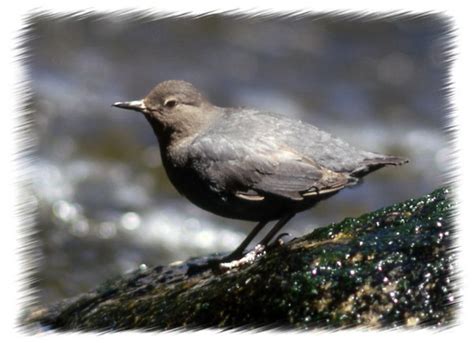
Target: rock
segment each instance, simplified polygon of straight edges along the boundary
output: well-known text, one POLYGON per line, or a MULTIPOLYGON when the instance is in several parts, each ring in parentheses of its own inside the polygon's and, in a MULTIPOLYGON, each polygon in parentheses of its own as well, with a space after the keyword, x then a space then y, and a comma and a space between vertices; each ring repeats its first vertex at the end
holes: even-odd
POLYGON ((354 218, 348 218, 339 223, 316 229, 312 233, 270 250, 250 265, 222 273, 216 273, 201 266, 213 256, 195 259, 175 264, 142 269, 106 282, 93 291, 51 306, 29 310, 24 317, 24 324, 39 330, 99 330, 198 328, 214 327, 225 328, 271 328, 278 327, 297 328, 396 327, 438 327, 452 324, 455 318, 457 297, 454 242, 455 231, 453 220, 455 205, 450 189, 445 187, 419 199, 413 199, 354 218))

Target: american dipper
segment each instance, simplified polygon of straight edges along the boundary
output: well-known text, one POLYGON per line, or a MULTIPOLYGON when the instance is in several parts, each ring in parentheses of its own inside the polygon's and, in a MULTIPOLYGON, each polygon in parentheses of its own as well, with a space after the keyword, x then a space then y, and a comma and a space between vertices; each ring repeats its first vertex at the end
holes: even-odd
POLYGON ((296 213, 309 209, 322 200, 334 195, 344 188, 357 184, 362 176, 387 165, 400 165, 409 161, 405 158, 384 155, 357 149, 346 142, 323 131, 314 126, 273 113, 254 109, 218 107, 209 102, 193 85, 185 81, 169 80, 159 84, 142 100, 114 103, 113 106, 142 112, 158 138, 163 164, 169 178, 176 189, 193 203, 203 209, 218 215, 230 218, 259 222, 239 246, 220 261, 227 262, 241 258, 246 247, 270 220, 279 220, 258 245, 264 248, 276 234, 296 213))

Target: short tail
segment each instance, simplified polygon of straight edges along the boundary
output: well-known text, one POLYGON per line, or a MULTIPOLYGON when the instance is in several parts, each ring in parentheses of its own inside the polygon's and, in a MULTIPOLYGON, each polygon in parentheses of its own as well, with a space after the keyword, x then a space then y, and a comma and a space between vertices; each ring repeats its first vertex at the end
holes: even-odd
POLYGON ((362 161, 362 165, 349 174, 356 177, 362 177, 365 175, 381 168, 388 165, 392 165, 397 166, 405 164, 409 162, 409 160, 405 158, 401 157, 393 156, 385 156, 381 155, 376 157, 368 158, 362 161))

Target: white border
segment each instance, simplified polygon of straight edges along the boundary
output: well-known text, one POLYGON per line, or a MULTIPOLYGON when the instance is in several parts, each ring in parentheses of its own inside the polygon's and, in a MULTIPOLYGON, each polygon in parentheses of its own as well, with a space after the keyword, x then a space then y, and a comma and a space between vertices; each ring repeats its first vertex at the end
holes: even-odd
MULTIPOLYGON (((233 10, 245 11, 249 13, 285 13, 299 11, 331 11, 344 9, 349 11, 378 12, 407 11, 418 13, 429 11, 442 12, 454 18, 457 37, 456 61, 453 69, 454 93, 452 99, 454 106, 454 120, 459 130, 454 141, 457 151, 456 155, 458 190, 461 201, 458 220, 460 229, 459 235, 460 251, 458 260, 462 278, 461 291, 463 298, 459 325, 444 331, 416 331, 376 332, 346 331, 314 335, 298 335, 298 339, 318 339, 339 340, 390 341, 428 339, 433 342, 446 340, 446 335, 458 337, 470 334, 469 324, 473 323, 473 273, 470 261, 474 261, 473 250, 469 246, 473 241, 473 225, 468 224, 468 211, 473 209, 474 173, 472 161, 472 120, 474 113, 472 104, 473 82, 472 64, 474 60, 472 38, 473 14, 467 2, 442 1, 414 1, 398 0, 394 2, 370 1, 342 1, 334 0, 323 2, 293 0, 285 3, 268 0, 260 1, 257 7, 255 1, 242 1, 227 5, 220 1, 203 0, 195 2, 187 1, 87 1, 76 2, 42 1, 5 2, 1 29, 2 63, 1 102, 3 111, 0 129, 0 210, 2 221, 1 243, 2 279, 1 326, 2 338, 31 339, 47 339, 56 340, 66 338, 58 334, 48 334, 32 337, 26 336, 15 328, 21 297, 19 290, 22 285, 19 272, 20 258, 19 251, 21 247, 18 228, 23 224, 15 203, 19 204, 22 198, 15 183, 29 172, 25 164, 17 160, 20 134, 14 134, 20 112, 21 94, 21 81, 26 80, 18 55, 19 51, 15 49, 19 42, 18 35, 23 27, 22 18, 30 11, 34 9, 66 14, 79 11, 91 10, 101 12, 111 12, 119 10, 146 10, 195 14, 233 10)), ((250 335, 243 333, 236 335, 222 334, 213 336, 212 331, 205 331, 181 334, 168 334, 164 337, 157 337, 153 334, 141 335, 138 339, 202 339, 208 341, 234 339, 243 340, 264 338, 259 335, 250 335)), ((137 333, 130 332, 111 335, 69 334, 67 339, 78 340, 88 339, 127 340, 134 338, 137 333)), ((287 339, 295 333, 267 333, 274 339, 287 339)))

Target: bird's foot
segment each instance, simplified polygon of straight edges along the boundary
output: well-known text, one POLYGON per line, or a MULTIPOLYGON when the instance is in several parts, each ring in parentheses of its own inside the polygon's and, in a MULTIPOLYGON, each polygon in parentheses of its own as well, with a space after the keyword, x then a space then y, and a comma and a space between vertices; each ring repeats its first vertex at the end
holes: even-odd
POLYGON ((229 270, 242 267, 251 264, 259 257, 265 254, 265 246, 258 243, 254 248, 239 259, 234 260, 229 262, 221 262, 218 267, 220 272, 225 272, 229 270))
POLYGON ((291 236, 287 233, 283 233, 276 237, 276 238, 272 243, 267 246, 263 244, 258 244, 250 251, 240 258, 228 261, 225 257, 218 265, 217 268, 212 268, 220 272, 225 272, 237 268, 237 269, 251 264, 257 259, 262 256, 266 254, 267 251, 270 251, 281 246, 285 244, 285 242, 282 238, 286 236, 291 236))

